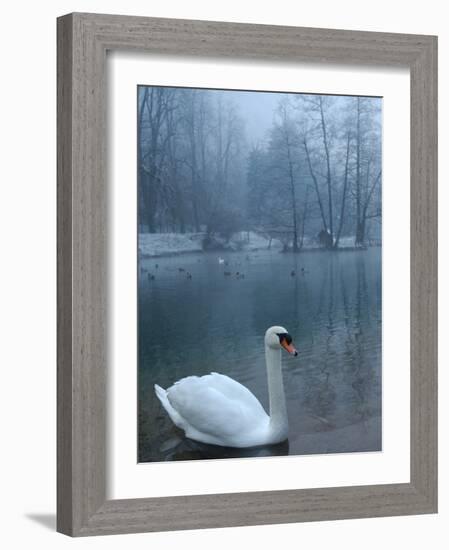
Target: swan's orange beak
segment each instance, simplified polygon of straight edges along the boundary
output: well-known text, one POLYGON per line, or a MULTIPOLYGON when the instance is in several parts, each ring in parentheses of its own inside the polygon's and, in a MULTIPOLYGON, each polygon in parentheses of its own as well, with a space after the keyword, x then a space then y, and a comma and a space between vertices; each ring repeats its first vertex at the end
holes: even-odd
POLYGON ((290 354, 296 356, 299 354, 291 342, 290 344, 284 339, 281 343, 282 347, 290 354))

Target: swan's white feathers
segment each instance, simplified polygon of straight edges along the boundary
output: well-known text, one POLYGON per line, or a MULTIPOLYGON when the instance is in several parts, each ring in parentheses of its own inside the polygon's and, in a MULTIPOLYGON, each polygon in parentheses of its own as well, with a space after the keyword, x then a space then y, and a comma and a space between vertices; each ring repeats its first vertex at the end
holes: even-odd
POLYGON ((204 382, 231 399, 237 399, 245 401, 247 405, 256 409, 259 408, 261 413, 266 413, 259 401, 250 390, 243 385, 228 376, 214 372, 212 372, 208 375, 203 376, 204 382))
POLYGON ((248 434, 255 435, 254 426, 268 426, 269 419, 258 399, 244 386, 228 377, 217 373, 213 373, 201 377, 191 376, 182 379, 173 384, 162 396, 156 392, 163 405, 173 422, 185 431, 187 436, 204 442, 213 443, 221 442, 231 446, 239 446, 239 438, 247 438, 248 434), (164 401, 165 396, 169 406, 164 401))
POLYGON ((183 418, 179 414, 172 406, 168 400, 167 391, 158 385, 156 383, 154 386, 155 392, 158 398, 174 424, 180 428, 186 430, 187 424, 183 418))

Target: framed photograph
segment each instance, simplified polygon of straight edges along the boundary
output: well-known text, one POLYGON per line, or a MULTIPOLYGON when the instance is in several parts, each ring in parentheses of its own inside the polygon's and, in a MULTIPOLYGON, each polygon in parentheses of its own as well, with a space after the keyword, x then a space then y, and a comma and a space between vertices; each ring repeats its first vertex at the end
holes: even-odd
POLYGON ((221 527, 437 512, 437 38, 426 36, 74 13, 58 20, 58 531, 73 536, 221 527))

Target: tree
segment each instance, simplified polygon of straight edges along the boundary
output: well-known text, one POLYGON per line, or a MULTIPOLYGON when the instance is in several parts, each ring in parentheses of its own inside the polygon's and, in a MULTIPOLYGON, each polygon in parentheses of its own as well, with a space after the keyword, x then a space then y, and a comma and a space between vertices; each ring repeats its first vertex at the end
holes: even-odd
POLYGON ((326 246, 331 249, 334 245, 334 195, 337 191, 337 186, 334 180, 333 157, 332 142, 337 141, 335 125, 332 114, 332 110, 335 106, 335 98, 327 96, 315 95, 298 96, 296 108, 299 113, 298 123, 302 130, 302 143, 306 157, 309 173, 312 180, 322 222, 322 230, 321 235, 326 235, 326 246))
POLYGON ((340 214, 339 219, 339 224, 335 240, 334 247, 336 250, 338 247, 344 223, 345 217, 346 198, 347 196, 349 173, 350 148, 351 138, 351 134, 348 129, 346 140, 346 155, 344 172, 342 193, 340 214))
POLYGON ((239 228, 240 224, 236 221, 241 219, 241 213, 235 203, 244 202, 236 200, 245 182, 243 175, 243 166, 240 162, 240 154, 244 139, 243 123, 234 104, 230 101, 225 101, 223 93, 219 92, 214 106, 215 110, 211 135, 212 146, 210 152, 213 167, 211 175, 207 220, 208 232, 213 231, 217 221, 217 217, 228 214, 230 219, 234 220, 233 225, 236 232, 239 228))
MULTIPOLYGON (((367 220, 381 216, 380 208, 370 212, 370 208, 376 197, 376 190, 380 190, 381 170, 381 150, 380 127, 375 116, 378 106, 369 99, 358 97, 353 99, 355 104, 356 148, 356 168, 354 197, 356 208, 356 217, 355 242, 356 246, 365 246, 365 241, 367 220)), ((380 194, 377 195, 380 203, 380 194)))
POLYGON ((198 124, 198 97, 202 91, 194 90, 184 90, 181 96, 182 120, 184 126, 184 130, 187 138, 186 142, 188 154, 184 160, 188 166, 190 171, 190 197, 193 215, 194 228, 196 232, 200 232, 200 210, 201 184, 199 177, 197 164, 198 160, 197 156, 198 124))
POLYGON ((381 142, 380 101, 375 98, 342 97, 292 94, 282 94, 273 113, 273 121, 263 140, 250 150, 246 146, 243 116, 228 91, 150 87, 140 87, 138 95, 138 166, 139 218, 140 230, 152 232, 204 232, 227 240, 237 231, 253 231, 281 241, 285 248, 298 252, 309 239, 318 239, 328 249, 338 249, 344 237, 354 236, 356 245, 362 247, 371 234, 379 235, 381 215, 381 142))
POLYGON ((300 195, 300 173, 301 159, 299 138, 292 115, 291 108, 288 98, 284 97, 279 102, 276 119, 270 132, 269 157, 268 161, 271 180, 278 198, 272 207, 272 212, 277 212, 279 219, 277 224, 289 230, 293 252, 299 252, 302 241, 300 232, 301 224, 299 211, 300 195))
POLYGON ((173 107, 174 91, 168 88, 139 87, 139 104, 138 133, 139 137, 138 160, 138 173, 141 204, 140 215, 141 221, 147 225, 149 232, 155 232, 158 212, 163 184, 163 172, 168 150, 167 146, 169 135, 166 128, 168 114, 173 107))

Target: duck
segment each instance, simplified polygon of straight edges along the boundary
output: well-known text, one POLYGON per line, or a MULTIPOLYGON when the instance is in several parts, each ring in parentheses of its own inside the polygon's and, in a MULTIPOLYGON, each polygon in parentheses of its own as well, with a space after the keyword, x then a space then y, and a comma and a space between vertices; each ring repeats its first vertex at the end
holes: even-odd
POLYGON ((218 259, 218 263, 220 264, 224 264, 225 262, 224 258, 219 257, 218 259))
POLYGON ((288 440, 288 419, 281 363, 281 351, 285 350, 290 355, 297 356, 298 353, 292 342, 292 337, 283 326, 272 326, 265 332, 264 341, 269 400, 269 413, 267 413, 255 395, 241 383, 225 375, 214 372, 203 376, 190 376, 180 379, 167 389, 155 384, 154 391, 161 405, 173 423, 182 430, 187 438, 203 443, 225 447, 244 448, 278 444, 288 440))

